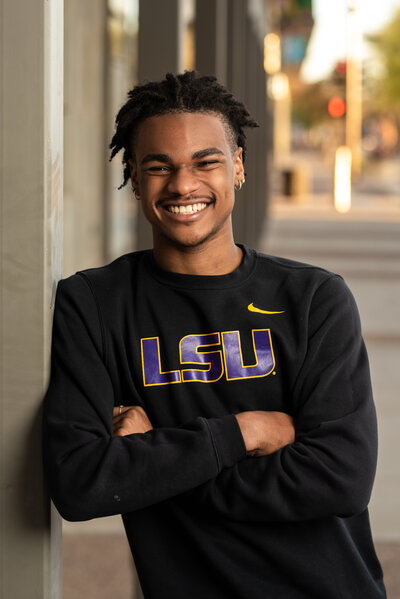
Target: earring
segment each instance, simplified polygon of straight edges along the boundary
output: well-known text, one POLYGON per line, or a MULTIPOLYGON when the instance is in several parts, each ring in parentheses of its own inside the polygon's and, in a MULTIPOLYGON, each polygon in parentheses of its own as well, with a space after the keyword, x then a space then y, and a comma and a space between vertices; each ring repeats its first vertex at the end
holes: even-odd
POLYGON ((139 201, 140 200, 140 196, 137 192, 135 187, 132 186, 133 196, 134 194, 135 199, 139 201))
POLYGON ((235 185, 234 188, 236 191, 240 191, 241 190, 243 185, 245 182, 245 178, 243 175, 243 179, 239 182, 241 183, 235 185))

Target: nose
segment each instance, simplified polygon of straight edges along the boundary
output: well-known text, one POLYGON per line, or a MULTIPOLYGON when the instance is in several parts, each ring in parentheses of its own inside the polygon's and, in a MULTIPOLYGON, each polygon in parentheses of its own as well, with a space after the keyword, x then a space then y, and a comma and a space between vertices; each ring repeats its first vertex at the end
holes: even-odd
POLYGON ((189 167, 180 167, 173 171, 170 175, 168 179, 168 183, 167 188, 169 193, 179 196, 186 196, 191 194, 195 192, 199 187, 199 182, 193 170, 189 167))

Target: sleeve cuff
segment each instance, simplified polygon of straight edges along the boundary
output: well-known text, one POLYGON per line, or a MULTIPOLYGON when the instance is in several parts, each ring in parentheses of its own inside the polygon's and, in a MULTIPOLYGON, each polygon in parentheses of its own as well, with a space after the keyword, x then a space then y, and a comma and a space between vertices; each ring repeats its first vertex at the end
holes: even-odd
POLYGON ((221 470, 232 466, 242 459, 246 457, 247 454, 245 445, 237 419, 233 414, 229 414, 220 418, 212 418, 206 420, 210 431, 217 457, 219 468, 221 470))

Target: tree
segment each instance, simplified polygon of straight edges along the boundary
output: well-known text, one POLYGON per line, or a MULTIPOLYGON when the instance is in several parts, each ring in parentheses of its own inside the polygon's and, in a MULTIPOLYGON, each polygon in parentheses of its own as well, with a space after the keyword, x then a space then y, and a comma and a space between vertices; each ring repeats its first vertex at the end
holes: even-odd
POLYGON ((383 68, 383 72, 371 77, 373 80, 369 88, 373 96, 373 102, 377 108, 391 112, 396 112, 399 118, 400 112, 400 37, 399 33, 400 29, 400 9, 394 16, 391 22, 378 34, 372 35, 367 38, 375 47, 382 62, 383 68))

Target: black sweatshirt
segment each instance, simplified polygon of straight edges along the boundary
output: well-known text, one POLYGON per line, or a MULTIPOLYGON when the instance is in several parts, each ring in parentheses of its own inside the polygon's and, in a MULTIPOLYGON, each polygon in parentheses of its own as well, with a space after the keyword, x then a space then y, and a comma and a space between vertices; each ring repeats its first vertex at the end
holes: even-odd
POLYGON ((341 278, 323 269, 259 254, 244 247, 244 262, 232 273, 220 276, 197 276, 166 272, 156 264, 151 250, 129 254, 104 267, 80 272, 59 283, 54 317, 51 378, 44 409, 44 461, 51 495, 63 518, 81 520, 121 513, 146 599, 278 599, 372 599, 385 597, 381 568, 372 544, 367 507, 375 474, 377 434, 367 358, 354 299, 341 278), (296 441, 267 457, 247 457, 241 431, 233 414, 250 410, 283 411, 295 417, 296 441), (143 434, 112 437, 112 409, 119 405, 142 405, 155 429, 143 434))

